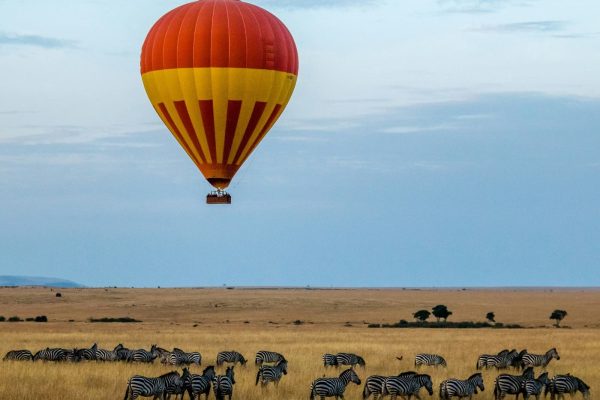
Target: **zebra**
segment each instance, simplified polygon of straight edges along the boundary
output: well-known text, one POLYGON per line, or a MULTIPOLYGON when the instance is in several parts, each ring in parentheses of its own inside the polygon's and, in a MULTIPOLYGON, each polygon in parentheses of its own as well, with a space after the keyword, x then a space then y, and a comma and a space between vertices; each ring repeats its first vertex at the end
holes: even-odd
MULTIPOLYGON (((373 375, 368 377, 365 381, 362 398, 365 400, 369 398, 372 394, 374 396, 374 400, 376 400, 381 396, 382 392, 382 388, 384 381, 389 377, 378 375, 373 375)), ((404 376, 410 376, 417 375, 417 373, 413 371, 405 372, 398 375, 399 377, 404 376)))
POLYGON ((318 396, 322 400, 326 397, 332 397, 344 399, 344 393, 347 386, 350 382, 360 385, 361 381, 355 371, 351 368, 344 370, 337 378, 319 378, 313 381, 310 387, 310 400, 314 399, 318 396))
POLYGON ((509 364, 510 367, 514 367, 515 369, 520 370, 525 368, 523 364, 523 357, 526 353, 527 355, 527 350, 525 349, 521 351, 513 358, 512 359, 509 364))
MULTIPOLYGON (((504 349, 495 355, 491 354, 483 354, 479 356, 476 365, 476 369, 478 370, 482 369, 487 366, 487 360, 491 357, 500 356, 504 356, 510 353, 508 349, 504 349)), ((512 350, 515 351, 517 350, 512 350)))
POLYGON ((501 355, 491 356, 487 358, 486 363, 486 367, 488 368, 505 369, 509 367, 514 359, 518 356, 517 350, 512 350, 505 354, 501 355))
POLYGON ((66 361, 67 357, 67 350, 60 348, 47 348, 34 353, 32 360, 35 361, 39 360, 46 361, 66 361))
POLYGON ((157 345, 152 345, 150 351, 146 351, 145 349, 134 350, 132 351, 130 360, 134 362, 152 363, 158 356, 159 353, 157 345))
POLYGON ((229 366, 231 367, 227 367, 226 374, 214 377, 213 381, 214 389, 216 400, 224 400, 225 396, 228 396, 228 399, 231 400, 233 393, 233 389, 236 382, 234 378, 234 366, 229 366))
POLYGON ((180 349, 176 348, 171 352, 163 353, 161 356, 161 363, 165 364, 176 365, 188 365, 192 364, 201 365, 201 357, 200 353, 196 352, 187 353, 180 349))
POLYGON ((582 393, 584 399, 590 399, 590 387, 579 378, 569 375, 556 375, 546 386, 544 396, 546 396, 549 392, 551 395, 551 400, 555 400, 555 396, 557 395, 559 400, 564 397, 564 393, 569 393, 572 397, 578 391, 582 393))
POLYGON ((165 399, 168 385, 180 378, 178 371, 172 371, 156 378, 152 378, 136 375, 129 379, 126 390, 124 400, 136 400, 139 396, 148 397, 153 396, 156 400, 159 396, 165 399))
POLYGON ((65 356, 64 361, 71 362, 80 362, 82 359, 82 354, 81 349, 63 349, 65 352, 65 356))
POLYGON ((420 399, 419 392, 421 387, 425 387, 430 396, 433 395, 433 384, 430 375, 424 374, 415 374, 415 375, 399 377, 387 377, 382 385, 382 396, 391 395, 391 399, 394 400, 399 396, 408 396, 408 400, 410 400, 413 395, 418 399, 420 399))
POLYGON ((255 365, 262 366, 263 363, 277 363, 283 360, 285 360, 285 358, 282 354, 275 352, 262 350, 257 352, 255 359, 255 365))
POLYGON ((284 358, 275 365, 276 366, 263 365, 260 367, 257 373, 255 386, 260 382, 262 387, 265 387, 269 382, 273 382, 278 387, 279 382, 283 375, 287 375, 287 360, 284 358))
POLYGON ((440 366, 446 367, 447 365, 446 361, 442 356, 434 354, 417 354, 415 358, 415 362, 414 364, 416 368, 423 365, 428 366, 436 366, 442 365, 440 366))
POLYGON ((326 353, 322 355, 324 367, 332 366, 334 367, 338 367, 337 359, 335 354, 326 353))
POLYGON ((556 349, 557 348, 552 348, 542 355, 533 354, 527 353, 523 355, 522 359, 522 363, 524 367, 537 367, 541 366, 545 369, 549 363, 553 358, 560 360, 560 357, 556 349))
POLYGON ((223 351, 218 353, 216 361, 217 366, 221 366, 224 363, 231 363, 235 365, 238 361, 241 365, 245 365, 247 361, 243 356, 243 355, 236 351, 223 351))
POLYGON ((25 350, 14 350, 7 352, 3 359, 3 361, 11 360, 12 361, 33 361, 33 355, 30 350, 23 349, 25 350))
POLYGON ((95 342, 92 347, 89 348, 79 349, 75 351, 77 357, 81 360, 95 360, 98 358, 96 357, 97 351, 97 345, 95 342))
POLYGON ((113 350, 114 351, 116 355, 116 359, 119 361, 131 361, 133 351, 129 349, 124 347, 122 344, 118 344, 113 350))
POLYGON ((96 360, 99 361, 115 361, 119 358, 118 357, 117 351, 113 350, 100 349, 96 349, 96 360))
POLYGON ((182 376, 174 375, 166 380, 166 388, 164 394, 167 400, 174 394, 176 399, 180 394, 182 400, 184 396, 186 387, 186 383, 190 381, 190 374, 188 368, 182 368, 182 376))
POLYGON ((519 395, 522 391, 522 386, 524 382, 528 379, 534 378, 534 372, 532 367, 528 367, 521 375, 516 375, 502 374, 497 377, 495 381, 494 394, 494 398, 497 400, 502 400, 506 394, 512 394, 516 395, 517 400, 519 395))
POLYGON ((337 365, 345 365, 353 367, 356 365, 363 367, 366 365, 365 361, 362 357, 352 353, 339 353, 336 355, 336 359, 337 365))
POLYGON ((208 366, 203 370, 202 375, 191 374, 187 380, 186 385, 190 399, 197 400, 201 394, 205 394, 207 400, 210 393, 211 387, 211 383, 216 374, 214 366, 208 366))
POLYGON ((475 373, 465 380, 451 379, 446 380, 441 383, 439 393, 440 399, 448 400, 452 397, 459 397, 459 399, 467 397, 471 399, 473 395, 478 393, 477 389, 483 391, 485 390, 483 378, 481 373, 475 373))
POLYGON ((539 400, 540 395, 542 391, 550 381, 548 377, 548 372, 544 372, 536 379, 528 379, 523 382, 522 388, 522 392, 525 400, 527 400, 531 395, 535 396, 536 400, 539 400))

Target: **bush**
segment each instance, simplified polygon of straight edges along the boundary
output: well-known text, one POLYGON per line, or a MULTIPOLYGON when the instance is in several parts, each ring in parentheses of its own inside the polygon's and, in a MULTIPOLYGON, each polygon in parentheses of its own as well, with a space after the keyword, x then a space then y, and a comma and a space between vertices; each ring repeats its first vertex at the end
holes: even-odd
POLYGON ((35 320, 35 318, 31 317, 27 317, 25 320, 25 321, 30 322, 36 321, 35 320))
POLYGON ((35 322, 48 322, 48 318, 44 315, 40 316, 36 316, 35 318, 35 322))
POLYGON ((4 316, 0 316, 0 322, 2 322, 6 321, 6 318, 4 316))
POLYGON ((8 317, 8 322, 22 322, 23 320, 17 316, 13 316, 9 318, 8 317))
POLYGON ((122 323, 136 323, 143 322, 130 317, 119 317, 115 318, 105 317, 103 318, 91 318, 90 317, 89 322, 96 323, 113 323, 117 322, 122 323))
POLYGON ((486 322, 473 322, 469 321, 455 322, 409 322, 402 319, 400 322, 392 324, 369 324, 368 328, 454 328, 458 329, 477 328, 518 329, 523 327, 517 324, 506 324, 498 323, 493 325, 486 322))
POLYGON ((55 296, 58 297, 62 297, 62 294, 59 292, 57 292, 55 296))

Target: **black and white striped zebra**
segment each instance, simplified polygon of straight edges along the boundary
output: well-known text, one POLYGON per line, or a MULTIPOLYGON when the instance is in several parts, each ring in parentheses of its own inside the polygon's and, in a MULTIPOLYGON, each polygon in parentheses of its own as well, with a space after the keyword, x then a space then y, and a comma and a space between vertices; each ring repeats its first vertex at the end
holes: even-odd
POLYGON ((119 361, 131 361, 133 351, 129 349, 124 347, 122 344, 118 344, 113 350, 114 351, 116 355, 116 359, 119 361))
POLYGON ((129 379, 126 390, 124 400, 136 400, 139 396, 148 397, 153 396, 156 400, 159 396, 163 399, 165 398, 168 385, 175 380, 176 377, 180 379, 179 372, 173 371, 155 378, 136 375, 129 379))
POLYGON ((260 382, 262 387, 265 387, 269 382, 273 382, 277 387, 283 375, 287 375, 287 361, 284 357, 274 366, 266 365, 262 365, 257 372, 256 381, 255 386, 260 382))
MULTIPOLYGON (((365 384, 362 396, 363 400, 368 399, 372 394, 375 400, 379 399, 382 394, 383 384, 387 376, 376 375, 372 375, 365 380, 365 384)), ((403 372, 397 376, 410 376, 417 375, 417 373, 413 371, 403 372)))
POLYGON ((75 351, 77 359, 82 360, 93 361, 97 359, 96 355, 97 353, 97 344, 95 343, 89 348, 79 349, 75 351))
POLYGON ((549 393, 551 394, 551 400, 555 400, 557 396, 559 400, 564 398, 564 394, 568 393, 572 396, 578 392, 582 393, 584 399, 590 399, 590 387, 579 378, 571 375, 556 375, 546 386, 544 397, 549 393))
POLYGON ((211 384, 213 379, 216 375, 215 371, 214 366, 207 366, 203 371, 202 375, 191 374, 188 379, 188 382, 186 382, 187 389, 191 400, 198 400, 200 395, 205 394, 207 400, 211 390, 211 384))
POLYGON ((233 364, 240 363, 240 365, 245 365, 247 361, 242 354, 236 351, 223 351, 218 353, 216 360, 216 365, 220 366, 225 363, 229 363, 233 364))
POLYGON ((352 353, 338 353, 336 356, 337 365, 342 366, 342 365, 354 367, 354 366, 358 365, 364 368, 366 364, 364 359, 362 357, 352 353))
POLYGON ((415 358, 415 364, 414 362, 415 367, 424 366, 441 366, 446 367, 447 365, 446 360, 442 356, 435 354, 417 354, 415 358))
POLYGON ((270 351, 261 350, 256 353, 255 361, 255 365, 260 366, 265 363, 275 363, 275 364, 281 361, 281 360, 285 360, 285 357, 281 354, 276 352, 270 351))
POLYGON ((39 360, 44 361, 66 361, 67 357, 67 350, 60 348, 47 348, 34 353, 32 360, 35 361, 39 360))
POLYGON ((332 366, 334 367, 338 367, 337 359, 335 354, 326 353, 322 355, 324 367, 332 366))
POLYGON ((116 350, 98 349, 97 347, 96 352, 96 360, 99 361, 107 362, 112 361, 116 361, 118 358, 116 350))
POLYGON ((161 363, 165 364, 176 365, 191 365, 189 364, 201 365, 201 354, 198 352, 193 352, 187 353, 180 349, 176 348, 171 352, 163 353, 161 356, 161 363))
POLYGON ((509 352, 501 355, 489 356, 486 361, 486 368, 506 369, 506 368, 510 367, 512 362, 518 355, 517 351, 513 349, 509 352))
POLYGON ((485 390, 483 378, 481 373, 475 373, 465 380, 451 379, 443 381, 440 385, 439 395, 441 400, 448 400, 453 397, 458 397, 461 399, 467 397, 471 399, 473 395, 478 393, 478 389, 482 391, 485 390))
POLYGON ((526 353, 527 355, 527 350, 526 349, 522 350, 515 356, 510 359, 509 366, 514 368, 518 370, 524 369, 525 368, 523 364, 523 357, 526 353))
POLYGON ((542 391, 550 381, 548 377, 548 372, 544 372, 536 379, 528 379, 523 382, 522 388, 522 392, 525 400, 526 400, 531 396, 535 396, 536 400, 539 400, 540 394, 541 396, 542 391))
POLYGON ((390 395, 392 400, 395 400, 399 396, 407 396, 409 400, 414 396, 418 399, 420 399, 419 392, 422 387, 425 387, 429 395, 433 395, 433 383, 430 375, 424 374, 417 374, 412 376, 390 377, 385 380, 382 386, 382 396, 390 395))
POLYGON ((65 352, 65 357, 64 361, 71 362, 78 362, 82 361, 81 350, 79 349, 63 349, 65 352))
MULTIPOLYGON (((508 349, 504 349, 498 353, 494 355, 495 354, 483 354, 479 356, 476 365, 476 369, 482 369, 487 367, 487 360, 491 357, 500 356, 504 356, 510 353, 508 349)), ((512 350, 515 351, 516 353, 516 350, 512 350)))
POLYGON ((526 380, 534 378, 534 373, 533 368, 529 367, 520 375, 501 374, 497 377, 495 381, 494 392, 494 398, 497 400, 501 400, 508 394, 515 395, 517 400, 519 395, 522 391, 523 384, 526 380))
POLYGON ((158 357, 159 353, 157 345, 152 345, 150 351, 143 349, 134 350, 132 351, 130 360, 134 362, 151 363, 158 357))
POLYGON ((184 395, 187 388, 186 384, 190 381, 190 374, 188 368, 183 368, 181 376, 175 375, 167 379, 166 383, 165 396, 167 400, 171 399, 171 395, 175 395, 176 400, 180 395, 182 400, 183 400, 184 395))
POLYGON ((3 361, 11 360, 12 361, 33 361, 33 354, 28 350, 25 349, 21 350, 14 350, 7 352, 3 359, 3 361))
POLYGON ((227 367, 226 374, 217 376, 213 379, 213 383, 216 400, 224 400, 226 396, 231 400, 233 393, 234 386, 236 382, 234 376, 234 366, 229 366, 231 367, 227 367))
POLYGON ((332 397, 344 399, 344 393, 347 386, 350 382, 360 385, 361 381, 355 371, 351 367, 341 373, 337 378, 332 377, 328 378, 319 378, 312 382, 310 389, 310 400, 312 400, 316 397, 318 397, 322 400, 327 397, 332 397))
POLYGON ((552 348, 542 355, 536 354, 525 353, 522 358, 522 363, 524 367, 540 367, 546 368, 550 361, 554 358, 560 361, 560 357, 556 349, 557 348, 552 348))

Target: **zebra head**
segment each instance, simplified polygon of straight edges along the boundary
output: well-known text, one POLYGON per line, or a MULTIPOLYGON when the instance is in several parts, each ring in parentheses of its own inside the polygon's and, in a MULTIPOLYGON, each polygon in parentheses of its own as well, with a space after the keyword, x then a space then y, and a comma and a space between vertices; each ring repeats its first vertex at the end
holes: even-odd
POLYGON ((234 370, 234 366, 232 366, 227 368, 226 373, 225 375, 230 378, 230 379, 233 385, 234 384, 236 383, 234 377, 235 375, 234 370))
POLYGON ((537 379, 541 384, 546 385, 550 382, 550 379, 548 377, 548 372, 545 372, 541 374, 540 375, 537 379))
POLYGON ((578 386, 577 390, 581 392, 582 393, 585 400, 588 400, 590 397, 590 386, 585 383, 584 381, 579 378, 575 377, 578 386))
POLYGON ((247 360, 243 357, 244 356, 240 354, 239 357, 239 361, 241 365, 245 365, 247 362, 247 360))
POLYGON ((503 356, 507 355, 513 351, 517 352, 515 351, 517 350, 513 350, 509 352, 509 350, 508 349, 504 349, 496 354, 499 356, 503 356))
POLYGON ((212 365, 205 368, 202 373, 203 376, 206 377, 211 380, 215 377, 216 373, 214 367, 212 365))
POLYGON ((278 362, 276 366, 279 368, 284 375, 287 375, 287 360, 284 358, 278 362))
POLYGON ((366 366, 366 362, 365 361, 362 357, 357 355, 357 357, 356 355, 357 361, 359 366, 364 367, 366 366))
POLYGON ((351 368, 350 368, 340 373, 339 378, 345 382, 352 382, 360 386, 361 382, 361 381, 359 377, 355 371, 351 368))
POLYGON ((119 343, 121 344, 118 344, 118 345, 114 347, 113 351, 115 351, 115 352, 120 350, 124 348, 123 344, 119 343))
POLYGON ((154 345, 151 345, 150 352, 154 358, 158 357, 160 354, 158 346, 156 344, 152 344, 154 345))
POLYGON ((426 374, 421 374, 423 375, 416 375, 415 377, 421 386, 426 388, 427 391, 430 396, 433 395, 433 385, 432 380, 430 375, 426 374))
POLYGON ((469 382, 475 387, 475 393, 477 393, 477 389, 479 389, 483 392, 485 390, 483 378, 481 373, 478 373, 474 374, 466 380, 469 382))
POLYGON ((553 348, 547 352, 547 355, 551 358, 557 358, 555 359, 560 360, 560 357, 556 349, 557 348, 553 348))

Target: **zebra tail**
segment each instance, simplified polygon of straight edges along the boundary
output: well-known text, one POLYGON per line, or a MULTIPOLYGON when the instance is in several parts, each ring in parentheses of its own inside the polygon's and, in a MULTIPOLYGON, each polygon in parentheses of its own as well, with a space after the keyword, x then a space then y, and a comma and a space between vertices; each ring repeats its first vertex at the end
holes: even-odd
POLYGON ((370 395, 370 391, 369 390, 366 381, 364 387, 362 396, 363 400, 367 399, 370 395))
POLYGON ((258 373, 257 371, 255 386, 258 385, 259 379, 260 381, 260 377, 262 370, 262 366, 260 369, 259 367, 258 373))

